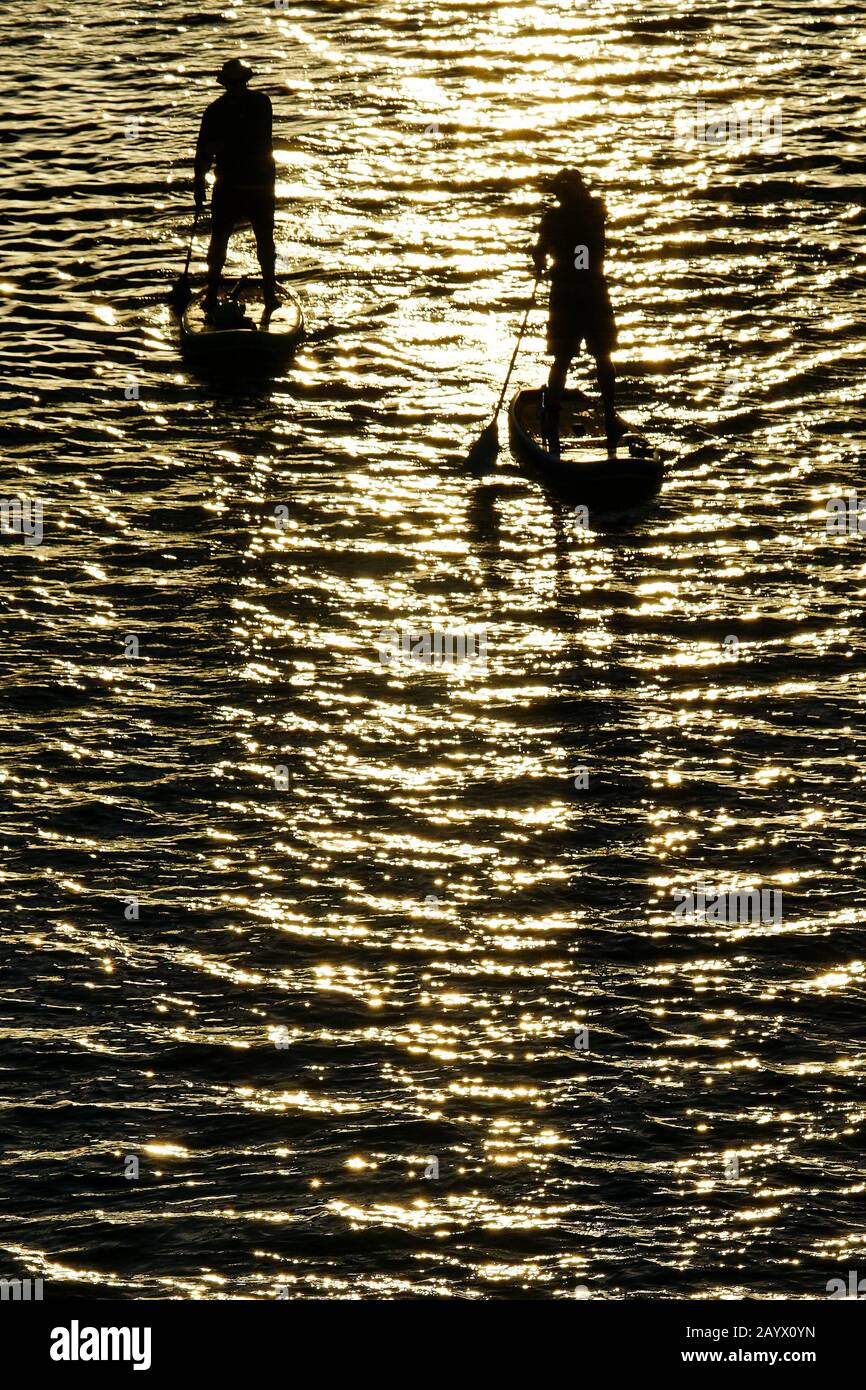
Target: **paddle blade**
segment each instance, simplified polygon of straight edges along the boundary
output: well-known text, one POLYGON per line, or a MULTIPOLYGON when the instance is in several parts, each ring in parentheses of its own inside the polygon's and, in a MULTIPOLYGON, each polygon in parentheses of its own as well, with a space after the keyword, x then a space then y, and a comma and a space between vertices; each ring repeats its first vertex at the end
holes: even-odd
POLYGON ((495 418, 481 433, 468 452, 466 462, 470 469, 481 470, 492 465, 496 460, 499 450, 498 428, 495 418))
POLYGON ((181 275, 174 284, 169 293, 169 302, 176 313, 180 314, 185 310, 192 297, 191 283, 188 275, 181 275))

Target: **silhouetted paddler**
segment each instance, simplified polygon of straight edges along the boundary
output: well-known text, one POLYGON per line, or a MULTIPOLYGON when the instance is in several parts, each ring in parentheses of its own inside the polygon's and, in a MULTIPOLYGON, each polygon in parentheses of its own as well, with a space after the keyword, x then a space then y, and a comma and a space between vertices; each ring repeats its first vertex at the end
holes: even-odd
POLYGON ((214 163, 216 179, 211 203, 212 225, 208 257, 208 307, 214 306, 232 229, 248 219, 254 231, 266 306, 273 308, 278 302, 275 279, 274 217, 275 205, 275 170, 272 141, 272 109, 270 100, 264 92, 248 90, 247 83, 254 73, 238 59, 226 61, 216 79, 227 91, 207 108, 202 119, 195 157, 195 200, 197 211, 205 205, 205 176, 214 163))
POLYGON ((596 363, 597 380, 602 397, 609 457, 614 457, 618 434, 615 407, 615 372, 610 358, 617 341, 616 326, 604 272, 606 209, 603 199, 591 194, 578 170, 564 168, 551 179, 548 186, 558 204, 547 209, 542 217, 538 240, 532 254, 537 274, 541 276, 550 260, 550 293, 547 350, 554 357, 544 398, 543 425, 549 451, 559 456, 558 419, 569 366, 584 340, 596 363))

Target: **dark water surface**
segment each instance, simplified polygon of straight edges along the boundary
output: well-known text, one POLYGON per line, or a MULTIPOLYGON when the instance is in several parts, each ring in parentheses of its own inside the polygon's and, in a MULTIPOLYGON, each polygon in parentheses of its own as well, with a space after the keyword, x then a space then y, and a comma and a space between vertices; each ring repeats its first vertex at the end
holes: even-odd
MULTIPOLYGON (((2 1100, 0 1276, 43 1275, 50 1290, 124 1297, 494 1297, 821 1297, 827 1280, 866 1260, 863 1057, 864 536, 826 534, 825 501, 862 483, 866 365, 862 7, 781 4, 471 3, 115 4, 15 6, 0 21, 10 75, 3 129, 3 495, 42 499, 43 543, 2 536, 2 1100), (578 525, 519 474, 469 478, 460 459, 494 403, 531 278, 526 253, 540 209, 539 176, 576 162, 608 200, 623 409, 651 430, 673 460, 661 499, 641 514, 578 525), (286 266, 324 267, 298 290, 311 330, 343 323, 270 381, 202 378, 182 363, 164 294, 184 255, 192 143, 218 64, 238 51, 251 57, 279 115, 279 248, 286 266), (487 665, 382 664, 376 649, 385 630, 485 632, 487 665), (675 916, 676 893, 696 885, 783 892, 781 921, 735 923, 675 916), (690 142, 682 132, 700 100, 715 112, 779 103, 782 140, 690 142)), ((541 310, 516 368, 520 385, 537 384, 544 369, 541 310)), ((251 236, 234 239, 231 266, 253 268, 251 236)))

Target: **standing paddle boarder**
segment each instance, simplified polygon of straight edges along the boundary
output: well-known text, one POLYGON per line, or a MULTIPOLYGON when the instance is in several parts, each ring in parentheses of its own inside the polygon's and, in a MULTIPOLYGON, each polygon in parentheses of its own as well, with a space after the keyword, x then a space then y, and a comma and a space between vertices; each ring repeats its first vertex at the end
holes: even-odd
POLYGON ((532 253, 537 277, 543 274, 550 257, 551 273, 547 350, 554 357, 546 390, 542 394, 542 429, 549 452, 559 458, 559 416, 568 370, 584 339, 595 360, 597 379, 603 402, 608 457, 614 459, 617 439, 622 432, 615 413, 615 374, 610 355, 617 342, 616 326, 604 272, 606 207, 602 198, 591 194, 578 170, 565 168, 552 177, 548 186, 558 203, 544 212, 537 243, 532 253))
POLYGON ((205 177, 214 161, 216 178, 211 202, 212 224, 208 256, 208 280, 205 306, 208 313, 216 309, 219 284, 231 232, 239 222, 247 220, 252 224, 261 271, 266 309, 274 309, 279 303, 275 279, 274 213, 275 209, 275 167, 272 142, 272 105, 266 93, 247 90, 253 71, 236 58, 225 62, 216 79, 227 90, 204 111, 196 149, 194 192, 197 214, 205 203, 205 177))

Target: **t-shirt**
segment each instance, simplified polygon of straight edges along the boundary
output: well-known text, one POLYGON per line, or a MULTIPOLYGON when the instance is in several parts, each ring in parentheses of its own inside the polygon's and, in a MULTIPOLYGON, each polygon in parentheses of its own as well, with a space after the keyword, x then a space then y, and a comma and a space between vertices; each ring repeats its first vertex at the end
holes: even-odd
POLYGON ((196 154, 196 169, 206 170, 215 159, 217 181, 225 185, 250 187, 273 185, 275 176, 272 140, 272 109, 269 97, 264 92, 243 90, 237 93, 225 93, 207 108, 202 119, 196 154))
POLYGON ((551 279, 566 280, 577 286, 588 281, 597 284, 604 274, 606 206, 600 197, 592 196, 577 205, 568 207, 554 206, 543 213, 536 252, 549 254, 552 261, 551 279))

